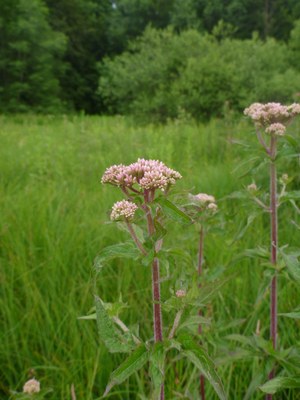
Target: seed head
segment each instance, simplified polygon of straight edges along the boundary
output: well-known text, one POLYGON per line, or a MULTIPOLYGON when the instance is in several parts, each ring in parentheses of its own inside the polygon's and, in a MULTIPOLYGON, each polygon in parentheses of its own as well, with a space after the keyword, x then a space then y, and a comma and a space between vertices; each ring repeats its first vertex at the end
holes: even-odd
POLYGON ((33 379, 28 380, 24 385, 23 388, 23 393, 27 393, 29 394, 36 393, 40 392, 40 382, 33 378, 33 379))
POLYGON ((112 221, 116 220, 125 219, 126 221, 130 221, 134 216, 135 212, 138 208, 136 204, 126 200, 122 200, 122 201, 117 202, 113 205, 111 215, 110 217, 112 221))

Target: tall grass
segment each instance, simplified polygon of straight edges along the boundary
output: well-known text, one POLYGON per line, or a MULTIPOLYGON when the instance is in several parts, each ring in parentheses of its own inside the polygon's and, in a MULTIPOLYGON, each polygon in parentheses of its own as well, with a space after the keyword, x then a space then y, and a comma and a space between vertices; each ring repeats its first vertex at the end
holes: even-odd
MULTIPOLYGON (((111 356, 99 341, 94 322, 77 320, 93 306, 93 293, 97 291, 105 301, 114 301, 121 292, 124 299, 135 311, 123 314, 127 322, 139 324, 142 336, 151 333, 151 313, 149 285, 150 270, 130 262, 117 260, 95 277, 92 261, 102 247, 128 237, 106 223, 109 208, 119 197, 117 192, 99 184, 100 178, 105 168, 113 163, 130 163, 139 157, 160 159, 184 176, 177 186, 182 190, 211 193, 216 197, 225 221, 221 232, 212 233, 206 244, 207 269, 212 273, 229 267, 236 253, 259 244, 268 244, 267 220, 260 218, 241 239, 234 242, 233 237, 242 218, 247 217, 247 209, 243 209, 238 200, 224 200, 225 196, 251 182, 248 178, 238 179, 238 174, 232 172, 244 156, 233 143, 234 139, 250 138, 251 127, 244 122, 212 120, 208 125, 196 125, 192 122, 180 121, 163 126, 134 126, 130 120, 119 117, 110 118, 102 117, 2 116, 0 138, 0 241, 0 399, 8 399, 10 390, 21 390, 24 381, 32 374, 41 381, 42 387, 53 388, 49 400, 65 400, 70 398, 70 387, 73 382, 78 399, 100 399, 111 371, 119 360, 119 356, 111 356)), ((215 320, 217 336, 221 336, 224 325, 236 318, 246 318, 252 313, 263 271, 256 262, 242 260, 230 267, 237 273, 221 292, 209 311, 215 320)), ((230 399, 242 399, 248 384, 255 372, 255 363, 239 362, 232 367, 219 367, 230 399)), ((197 398, 197 372, 177 362, 177 371, 167 370, 168 398, 180 398, 174 393, 183 391, 182 387, 190 382, 189 388, 190 398, 197 398), (181 377, 180 382, 175 381, 175 372, 181 377), (194 382, 189 378, 194 375, 194 382)), ((148 377, 140 374, 114 391, 110 398, 119 399, 134 399, 148 394, 148 377)), ((261 335, 268 332, 268 303, 261 302, 243 325, 225 331, 252 334, 255 330, 257 319, 261 319, 261 335)), ((280 282, 280 312, 290 311, 299 304, 300 296, 295 285, 280 282)), ((297 218, 293 211, 286 208, 280 215, 286 222, 281 230, 280 241, 296 245, 297 229, 289 220, 297 218)), ((194 238, 188 249, 197 263, 197 237, 193 228, 189 229, 179 227, 166 240, 175 243, 183 235, 188 239, 194 238)), ((280 320, 281 341, 286 346, 295 343, 299 326, 295 321, 280 320)), ((182 272, 180 265, 177 270, 170 272, 174 281, 182 272)), ((291 391, 284 394, 286 399, 297 399, 296 394, 291 391)), ((208 398, 215 399, 214 394, 208 391, 208 398)))

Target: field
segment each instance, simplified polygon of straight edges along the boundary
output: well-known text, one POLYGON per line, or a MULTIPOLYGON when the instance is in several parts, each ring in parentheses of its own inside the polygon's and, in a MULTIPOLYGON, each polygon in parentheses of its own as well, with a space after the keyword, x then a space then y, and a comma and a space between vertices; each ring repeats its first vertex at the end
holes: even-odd
MULTIPOLYGON (((116 301, 121 293, 123 299, 130 307, 122 316, 130 324, 139 324, 142 337, 150 337, 152 327, 150 293, 150 274, 148 269, 132 262, 116 260, 96 275, 93 265, 95 257, 104 246, 127 239, 126 233, 119 231, 115 225, 107 223, 110 207, 122 196, 117 190, 100 184, 100 179, 106 167, 113 164, 134 162, 138 157, 160 159, 183 175, 175 190, 195 193, 204 192, 214 195, 218 202, 222 222, 220 230, 208 235, 205 246, 206 262, 205 268, 211 275, 221 273, 232 277, 222 289, 208 311, 214 322, 211 335, 217 340, 231 333, 253 335, 260 319, 260 334, 267 339, 269 327, 268 295, 256 303, 264 268, 254 259, 234 259, 244 250, 269 243, 268 216, 259 217, 242 235, 237 235, 240 225, 247 219, 248 211, 241 200, 227 197, 252 182, 252 177, 239 178, 242 168, 237 168, 248 154, 235 143, 238 139, 254 143, 253 127, 244 120, 214 120, 203 126, 184 119, 162 126, 136 126, 128 119, 120 117, 52 116, 1 116, 0 121, 0 242, 0 399, 9 399, 10 391, 21 390, 25 381, 33 375, 40 380, 42 387, 53 390, 46 397, 53 400, 70 400, 71 385, 74 384, 77 400, 100 400, 110 373, 124 356, 109 354, 98 338, 95 321, 78 320, 79 316, 86 315, 93 306, 93 295, 98 294, 106 301, 116 301), (225 327, 236 319, 245 321, 234 327, 225 327)), ((256 372, 257 360, 239 361, 231 365, 222 363, 220 358, 219 369, 229 399, 242 399, 256 372)), ((167 369, 166 375, 167 399, 194 398, 197 388, 197 372, 179 360, 176 365, 180 380, 176 380, 174 368, 167 369), (179 396, 188 388, 189 397, 179 396)), ((146 373, 140 373, 112 391, 111 399, 149 399, 149 380, 146 373)), ((291 221, 299 222, 299 217, 291 207, 285 206, 279 211, 280 229, 279 238, 280 244, 299 245, 299 229, 291 221)), ((182 245, 197 262, 197 233, 194 227, 173 226, 165 244, 182 245)), ((289 312, 300 304, 299 287, 283 278, 279 283, 279 312, 289 312)), ((281 318, 279 322, 280 344, 285 348, 299 341, 299 321, 281 318)), ((289 163, 280 172, 299 177, 299 163, 289 163)), ((268 168, 257 171, 257 182, 261 185, 267 184, 268 168)), ((282 399, 297 400, 297 393, 293 390, 284 392, 282 399)), ((171 281, 175 282, 182 273, 179 265, 177 271, 170 271, 171 281)), ((300 126, 295 123, 292 130, 299 136, 300 126)), ((259 399, 265 396, 258 391, 251 399, 259 399)), ((214 399, 216 395, 208 388, 208 399, 214 399)), ((163 282, 163 295, 168 290, 163 282)))

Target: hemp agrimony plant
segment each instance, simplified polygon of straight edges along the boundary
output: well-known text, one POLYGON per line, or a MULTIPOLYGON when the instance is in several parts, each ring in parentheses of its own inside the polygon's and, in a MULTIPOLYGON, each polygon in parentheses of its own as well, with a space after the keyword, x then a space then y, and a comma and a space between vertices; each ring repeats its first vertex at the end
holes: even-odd
MULTIPOLYGON (((171 298, 161 299, 161 282, 160 261, 168 259, 173 251, 163 249, 163 239, 167 232, 168 227, 175 221, 185 224, 189 224, 193 222, 190 216, 171 201, 168 197, 171 188, 181 176, 178 172, 171 169, 160 161, 139 159, 135 163, 128 165, 115 165, 107 169, 102 178, 102 183, 111 185, 119 189, 126 198, 114 204, 111 213, 111 220, 123 223, 132 238, 132 242, 113 245, 102 250, 97 261, 102 265, 114 257, 131 257, 136 260, 137 264, 151 268, 152 274, 152 281, 148 283, 152 288, 153 320, 153 336, 144 342, 126 323, 119 318, 119 312, 122 307, 122 303, 108 304, 96 296, 96 316, 99 334, 101 338, 110 352, 124 352, 129 354, 126 360, 112 373, 104 394, 105 397, 114 386, 123 382, 149 362, 149 373, 152 384, 152 391, 151 398, 155 400, 165 400, 165 372, 168 359, 167 354, 169 350, 178 352, 178 359, 184 358, 190 361, 210 383, 220 399, 227 399, 220 379, 215 369, 213 362, 204 349, 198 342, 199 336, 192 334, 189 326, 207 322, 197 310, 209 301, 214 291, 218 290, 218 285, 203 291, 199 290, 197 278, 188 284, 187 288, 180 287, 172 291, 170 286, 171 298), (170 327, 164 326, 162 308, 174 314, 174 320, 170 327)), ((213 201, 208 206, 212 213, 216 207, 213 201)), ((196 199, 196 207, 204 207, 199 199, 196 199)), ((201 274, 203 260, 199 267, 199 274, 201 274)), ((182 251, 186 260, 190 256, 182 251)))
POLYGON ((259 347, 264 354, 268 353, 267 365, 269 382, 260 387, 267 395, 268 400, 272 400, 272 394, 284 388, 294 388, 296 384, 300 385, 300 379, 295 377, 300 371, 300 355, 298 350, 280 348, 278 344, 278 308, 277 304, 278 296, 278 277, 287 270, 291 278, 300 282, 300 264, 298 260, 300 250, 290 251, 287 245, 279 247, 278 238, 278 209, 281 204, 290 200, 296 207, 295 200, 300 198, 299 192, 287 192, 286 187, 289 182, 289 177, 285 173, 280 180, 282 190, 278 192, 277 163, 287 155, 292 156, 295 140, 286 134, 287 127, 292 121, 296 115, 300 114, 300 104, 285 106, 278 103, 269 103, 265 104, 255 103, 244 111, 245 115, 250 117, 255 125, 256 135, 263 150, 260 167, 269 164, 269 189, 267 193, 257 187, 255 183, 250 184, 247 189, 251 198, 259 208, 270 215, 270 246, 269 250, 261 247, 247 252, 251 256, 257 256, 264 259, 265 265, 269 267, 268 274, 270 286, 270 336, 271 346, 261 338, 256 337, 255 342, 249 341, 249 346, 259 347), (276 379, 275 376, 279 370, 279 364, 283 368, 276 379), (297 362, 292 358, 296 354, 297 362), (265 262, 268 257, 270 262, 265 262))

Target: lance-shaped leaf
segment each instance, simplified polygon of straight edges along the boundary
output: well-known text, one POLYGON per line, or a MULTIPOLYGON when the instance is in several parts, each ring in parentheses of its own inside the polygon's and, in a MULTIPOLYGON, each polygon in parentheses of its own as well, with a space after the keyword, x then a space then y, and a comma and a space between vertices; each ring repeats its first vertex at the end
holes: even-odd
POLYGON ((295 310, 289 313, 280 313, 277 315, 282 316, 294 319, 300 319, 300 310, 295 310))
POLYGON ((296 377, 277 377, 265 383, 264 385, 260 386, 260 388, 264 393, 273 394, 285 389, 300 389, 300 377, 298 376, 296 377))
POLYGON ((128 352, 132 350, 135 346, 133 341, 130 335, 122 335, 116 327, 106 311, 100 298, 95 295, 96 312, 98 331, 99 335, 101 339, 105 344, 108 350, 113 353, 118 352, 128 352))
POLYGON ((165 214, 172 219, 182 224, 188 224, 192 223, 192 221, 190 217, 176 206, 176 205, 164 197, 158 197, 155 201, 160 204, 165 214))
POLYGON ((134 259, 138 258, 140 254, 139 251, 133 243, 129 242, 124 242, 126 243, 121 243, 109 246, 103 249, 100 253, 96 258, 94 264, 96 268, 100 268, 104 266, 103 265, 109 261, 114 258, 129 258, 134 259))
POLYGON ((221 380, 218 375, 216 371, 215 366, 213 362, 204 350, 204 349, 194 342, 192 338, 188 335, 181 335, 178 339, 182 346, 182 354, 190 360, 200 371, 210 383, 213 387, 218 396, 222 400, 226 400, 226 396, 221 380))
POLYGON ((153 387, 153 392, 152 396, 153 400, 157 399, 160 393, 161 386, 164 380, 164 370, 165 354, 165 350, 163 342, 156 342, 150 352, 150 368, 149 370, 153 387))
POLYGON ((110 379, 105 391, 104 396, 106 396, 112 388, 116 385, 120 384, 126 380, 134 373, 141 369, 148 360, 149 358, 149 352, 144 344, 138 346, 132 354, 111 374, 110 379))

